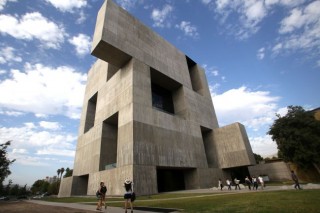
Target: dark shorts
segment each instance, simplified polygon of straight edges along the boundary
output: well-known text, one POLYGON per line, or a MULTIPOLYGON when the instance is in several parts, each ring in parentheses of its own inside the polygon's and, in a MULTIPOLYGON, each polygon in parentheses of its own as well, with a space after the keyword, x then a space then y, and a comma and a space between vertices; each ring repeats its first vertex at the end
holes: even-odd
POLYGON ((125 193, 124 195, 124 199, 131 199, 131 193, 125 193))

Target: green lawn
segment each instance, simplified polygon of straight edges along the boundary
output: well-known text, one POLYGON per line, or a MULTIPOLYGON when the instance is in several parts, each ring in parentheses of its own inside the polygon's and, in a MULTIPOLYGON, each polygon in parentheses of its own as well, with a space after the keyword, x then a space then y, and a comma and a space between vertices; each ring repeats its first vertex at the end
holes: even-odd
MULTIPOLYGON (((290 213, 299 212, 308 212, 306 213, 320 212, 320 190, 288 190, 284 191, 264 191, 247 193, 231 194, 216 194, 218 193, 210 194, 161 194, 153 196, 143 197, 138 197, 134 204, 136 206, 151 207, 170 208, 179 209, 183 212, 193 213, 197 212, 252 212, 256 213, 267 212, 277 213, 286 212, 290 213)), ((50 201, 63 202, 96 202, 96 199, 90 198, 57 198, 50 201)), ((108 206, 116 206, 123 207, 123 198, 114 198, 112 199, 108 199, 108 206)))

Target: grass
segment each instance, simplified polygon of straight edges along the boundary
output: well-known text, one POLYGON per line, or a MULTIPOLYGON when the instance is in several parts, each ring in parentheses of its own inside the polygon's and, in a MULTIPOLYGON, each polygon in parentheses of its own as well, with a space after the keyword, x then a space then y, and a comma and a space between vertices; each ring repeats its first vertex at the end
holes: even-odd
MULTIPOLYGON (((240 212, 247 213, 252 212, 256 213, 273 212, 282 213, 309 212, 307 213, 319 212, 320 206, 320 190, 287 190, 283 191, 266 191, 249 193, 229 194, 162 194, 150 196, 144 196, 138 197, 134 204, 136 206, 151 207, 180 209, 183 212, 192 213, 205 212, 203 213, 220 212, 224 213, 229 212, 240 212)), ((74 197, 71 198, 50 198, 49 201, 62 202, 91 202, 96 203, 96 198, 74 197)), ((123 205, 123 199, 119 197, 117 198, 108 198, 108 205, 122 207, 123 205)))

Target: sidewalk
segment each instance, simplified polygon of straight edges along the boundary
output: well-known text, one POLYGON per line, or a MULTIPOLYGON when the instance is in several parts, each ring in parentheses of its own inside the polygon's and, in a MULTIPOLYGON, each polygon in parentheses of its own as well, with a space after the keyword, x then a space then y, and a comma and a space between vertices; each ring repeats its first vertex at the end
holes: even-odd
MULTIPOLYGON (((116 207, 112 207, 108 206, 107 209, 104 209, 104 208, 100 211, 96 210, 96 205, 85 204, 79 203, 64 203, 52 202, 37 200, 28 200, 27 202, 35 203, 37 204, 51 206, 60 206, 65 207, 82 210, 95 212, 99 212, 118 213, 125 213, 124 208, 116 207)), ((134 209, 134 213, 155 213, 153 212, 137 210, 134 209)), ((127 212, 130 213, 130 211, 127 212)))
MULTIPOLYGON (((205 194, 203 193, 208 193, 208 195, 196 195, 193 197, 204 196, 217 196, 227 194, 249 193, 253 193, 266 191, 289 190, 295 190, 293 185, 272 186, 266 186, 262 191, 260 188, 257 190, 249 190, 240 184, 241 190, 234 190, 233 187, 231 191, 224 188, 222 191, 216 187, 205 189, 185 190, 181 191, 169 192, 167 193, 200 193, 205 194)), ((95 210, 97 205, 93 205, 81 203, 62 203, 50 202, 38 200, 29 200, 26 202, 30 202, 43 205, 54 206, 59 206, 88 211, 97 212, 120 213, 124 213, 124 208, 116 207, 112 207, 108 206, 106 210, 104 209, 101 211, 95 210)), ((134 209, 134 213, 147 213, 162 212, 173 213, 178 211, 171 209, 150 208, 136 207, 134 209)), ((310 183, 308 184, 301 184, 300 186, 304 189, 320 189, 320 184, 314 184, 310 183)), ((183 196, 179 198, 161 199, 162 200, 185 199, 183 196)), ((127 212, 130 213, 130 211, 127 212)))

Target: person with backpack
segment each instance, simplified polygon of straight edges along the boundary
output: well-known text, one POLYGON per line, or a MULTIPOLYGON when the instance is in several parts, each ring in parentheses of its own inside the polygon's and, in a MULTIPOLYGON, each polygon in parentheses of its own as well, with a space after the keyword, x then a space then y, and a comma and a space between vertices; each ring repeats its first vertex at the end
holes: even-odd
POLYGON ((105 206, 105 210, 107 207, 105 198, 106 198, 107 187, 104 184, 104 182, 102 182, 101 181, 100 186, 97 192, 96 191, 97 198, 98 196, 98 201, 96 210, 100 210, 100 211, 102 210, 102 206, 105 206))
POLYGON ((132 213, 133 213, 133 205, 132 203, 135 198, 135 195, 133 191, 133 182, 131 180, 127 179, 126 179, 124 183, 125 192, 124 196, 125 202, 125 213, 127 213, 128 203, 130 204, 131 212, 132 213))

